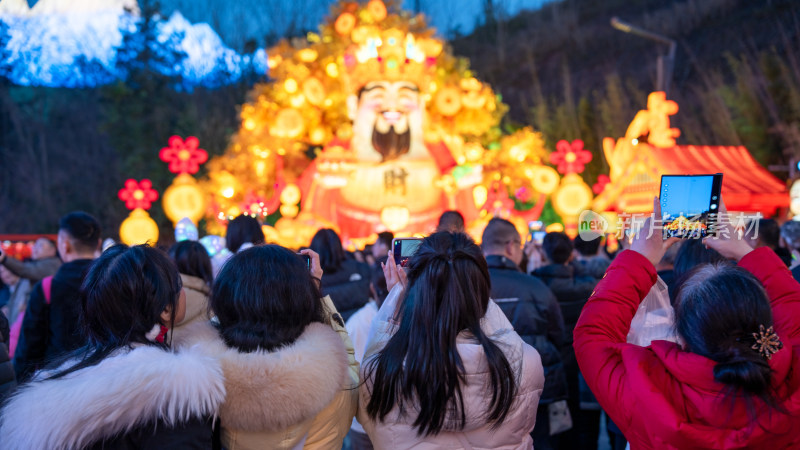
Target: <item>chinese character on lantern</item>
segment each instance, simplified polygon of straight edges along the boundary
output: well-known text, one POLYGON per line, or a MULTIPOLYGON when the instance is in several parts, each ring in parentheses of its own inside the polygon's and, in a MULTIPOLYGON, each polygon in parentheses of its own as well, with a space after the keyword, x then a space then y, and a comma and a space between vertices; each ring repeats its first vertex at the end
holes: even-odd
POLYGON ((199 148, 199 140, 193 136, 188 137, 185 141, 179 136, 173 136, 168 141, 169 147, 165 147, 161 149, 159 156, 162 161, 169 163, 168 169, 173 173, 184 173, 195 174, 199 169, 199 165, 204 163, 208 160, 208 155, 206 151, 199 148))
POLYGON ((561 140, 556 145, 556 152, 550 153, 550 162, 557 165, 557 169, 559 173, 563 174, 580 173, 584 171, 584 165, 592 160, 592 155, 590 151, 582 149, 584 144, 582 140, 575 140, 571 143, 565 140, 561 140))
POLYGON ((151 203, 158 199, 158 193, 152 188, 152 184, 150 180, 144 179, 138 182, 134 179, 128 179, 125 183, 125 188, 121 189, 118 194, 119 199, 126 203, 126 207, 131 210, 138 209, 150 209, 151 203))

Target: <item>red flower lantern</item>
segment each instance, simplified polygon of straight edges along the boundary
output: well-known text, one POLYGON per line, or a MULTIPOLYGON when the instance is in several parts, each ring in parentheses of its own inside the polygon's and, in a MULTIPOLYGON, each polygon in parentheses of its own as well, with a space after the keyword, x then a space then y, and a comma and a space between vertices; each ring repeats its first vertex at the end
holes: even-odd
POLYGON ((558 172, 562 174, 580 173, 584 171, 584 165, 592 160, 592 152, 583 149, 584 144, 582 140, 575 140, 570 143, 565 140, 561 140, 556 145, 557 151, 550 154, 550 162, 557 165, 558 172))
POLYGON ((606 185, 610 183, 610 178, 606 175, 603 174, 599 175, 596 183, 592 187, 593 192, 598 195, 604 191, 606 185))
POLYGON ((185 141, 179 136, 173 136, 168 141, 169 147, 165 147, 161 149, 159 156, 162 161, 169 163, 169 170, 173 173, 184 173, 195 174, 199 169, 199 165, 205 163, 208 159, 208 155, 206 151, 199 148, 199 140, 193 136, 188 137, 185 141))
POLYGON ((125 183, 125 187, 119 191, 118 196, 122 201, 126 202, 126 207, 131 210, 138 209, 142 209, 146 210, 150 208, 152 202, 158 199, 158 193, 152 188, 152 184, 150 180, 144 179, 138 182, 134 179, 128 179, 125 183))

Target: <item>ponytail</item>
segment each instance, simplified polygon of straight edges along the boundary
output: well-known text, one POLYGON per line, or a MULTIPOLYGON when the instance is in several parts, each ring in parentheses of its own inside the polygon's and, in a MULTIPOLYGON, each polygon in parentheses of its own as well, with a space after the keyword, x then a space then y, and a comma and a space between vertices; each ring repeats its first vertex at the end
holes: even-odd
POLYGON ((455 423, 462 430, 467 421, 461 384, 466 382, 464 363, 457 349, 457 338, 462 331, 469 331, 484 350, 488 369, 487 398, 486 419, 494 426, 499 425, 510 411, 518 386, 516 375, 501 348, 480 329, 480 321, 487 309, 490 289, 488 269, 479 247, 465 234, 439 232, 425 239, 409 262, 409 283, 406 297, 402 303, 401 322, 397 331, 375 357, 365 363, 366 378, 373 382, 366 413, 373 419, 384 420, 396 406, 403 417, 410 411, 419 411, 413 423, 419 435, 436 435, 444 429, 446 424, 455 423))

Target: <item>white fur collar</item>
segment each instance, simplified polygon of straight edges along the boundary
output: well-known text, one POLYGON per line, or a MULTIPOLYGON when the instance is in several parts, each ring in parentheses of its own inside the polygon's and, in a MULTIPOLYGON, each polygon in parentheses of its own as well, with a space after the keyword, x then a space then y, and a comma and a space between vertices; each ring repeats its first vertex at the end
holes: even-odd
POLYGON ((8 400, 0 418, 0 435, 5 449, 69 449, 80 448, 157 420, 165 422, 170 425, 195 417, 216 415, 225 395, 224 378, 218 361, 193 350, 176 354, 155 347, 141 346, 131 350, 123 350, 95 365, 54 380, 34 381, 23 386, 8 400))
POLYGON ((219 412, 224 427, 248 431, 267 431, 280 430, 314 417, 342 390, 350 388, 350 380, 348 376, 348 356, 342 339, 330 326, 319 323, 311 323, 293 344, 272 352, 243 353, 227 347, 209 322, 191 324, 178 345, 190 345, 215 354, 220 360, 225 375, 227 396, 219 412))

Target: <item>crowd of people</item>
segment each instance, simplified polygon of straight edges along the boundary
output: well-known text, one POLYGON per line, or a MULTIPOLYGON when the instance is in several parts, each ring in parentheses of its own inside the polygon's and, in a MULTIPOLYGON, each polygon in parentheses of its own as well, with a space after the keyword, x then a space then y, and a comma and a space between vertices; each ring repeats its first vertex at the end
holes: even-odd
MULTIPOLYGON (((87 213, 73 212, 60 219, 57 242, 36 240, 31 260, 20 261, 0 253, 0 447, 9 449, 194 448, 255 449, 487 448, 596 449, 604 422, 612 448, 800 448, 800 292, 800 222, 759 221, 760 238, 739 238, 734 229, 715 238, 679 240, 641 232, 613 253, 601 242, 550 231, 539 245, 502 217, 487 222, 479 245, 464 232, 463 216, 449 210, 404 267, 394 263, 391 232, 382 232, 366 249, 347 253, 334 229, 319 229, 307 249, 288 249, 266 242, 258 220, 243 215, 229 222, 225 243, 232 256, 221 265, 213 264, 203 244, 185 240, 168 247, 114 245, 102 251, 100 223, 87 213), (656 318, 669 320, 667 331, 647 327, 656 318)), ((661 218, 656 198, 654 218, 661 218)))

